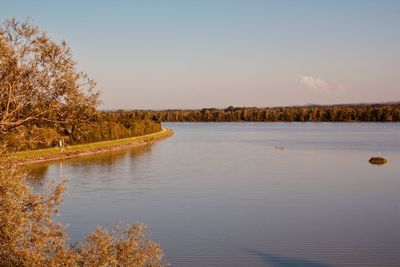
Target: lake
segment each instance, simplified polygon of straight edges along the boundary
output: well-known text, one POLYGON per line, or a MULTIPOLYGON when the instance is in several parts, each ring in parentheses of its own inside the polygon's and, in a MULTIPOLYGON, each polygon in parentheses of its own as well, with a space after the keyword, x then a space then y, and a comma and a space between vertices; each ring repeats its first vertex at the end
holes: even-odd
POLYGON ((46 190, 45 182, 55 178, 57 182, 67 177, 67 188, 59 221, 69 225, 68 231, 72 242, 80 241, 99 224, 111 228, 120 220, 125 224, 132 222, 142 222, 148 225, 151 238, 161 244, 167 259, 174 266, 316 266, 400 266, 400 124, 390 123, 165 123, 164 127, 173 128, 175 135, 150 146, 31 166, 30 182, 37 191, 46 190), (368 163, 370 156, 381 155, 390 161, 384 166, 374 166, 368 163))

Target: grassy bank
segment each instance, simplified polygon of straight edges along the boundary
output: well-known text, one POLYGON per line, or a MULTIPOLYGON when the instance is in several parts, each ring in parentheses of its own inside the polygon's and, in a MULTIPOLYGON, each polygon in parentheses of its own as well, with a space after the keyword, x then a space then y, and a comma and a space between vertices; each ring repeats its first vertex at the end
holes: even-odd
POLYGON ((14 154, 18 161, 22 163, 32 163, 63 159, 64 158, 68 158, 104 152, 108 151, 112 151, 129 147, 150 144, 157 140, 173 135, 173 130, 163 128, 160 132, 139 136, 114 140, 97 142, 85 144, 50 148, 17 152, 14 154))

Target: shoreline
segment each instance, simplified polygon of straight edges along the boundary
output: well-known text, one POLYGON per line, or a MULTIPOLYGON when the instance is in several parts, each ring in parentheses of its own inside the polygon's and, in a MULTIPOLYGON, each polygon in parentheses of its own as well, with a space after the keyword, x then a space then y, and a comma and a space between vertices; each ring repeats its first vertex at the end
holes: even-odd
POLYGON ((173 135, 173 129, 163 128, 160 132, 127 138, 104 141, 63 147, 58 147, 34 150, 21 151, 13 154, 18 162, 19 165, 23 165, 47 162, 78 157, 83 156, 96 154, 120 150, 152 144, 156 141, 166 138, 173 135))

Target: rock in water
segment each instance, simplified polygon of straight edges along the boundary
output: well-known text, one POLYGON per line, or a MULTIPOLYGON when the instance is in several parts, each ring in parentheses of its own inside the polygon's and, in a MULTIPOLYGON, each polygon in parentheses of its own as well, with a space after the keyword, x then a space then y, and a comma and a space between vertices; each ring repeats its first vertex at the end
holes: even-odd
POLYGON ((387 163, 387 159, 386 159, 382 157, 371 157, 369 161, 369 163, 376 165, 382 165, 386 163, 387 163))
POLYGON ((274 146, 274 149, 282 151, 285 149, 283 146, 274 146))

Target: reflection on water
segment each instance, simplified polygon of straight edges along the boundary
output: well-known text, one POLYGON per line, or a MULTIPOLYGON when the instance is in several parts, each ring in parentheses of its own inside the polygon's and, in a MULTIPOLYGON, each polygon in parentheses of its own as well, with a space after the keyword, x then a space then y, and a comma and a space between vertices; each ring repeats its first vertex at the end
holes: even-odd
MULTIPOLYGON (((79 168, 79 171, 82 176, 91 177, 94 170, 96 174, 97 172, 107 173, 112 173, 114 166, 118 165, 119 161, 122 161, 127 158, 131 160, 135 157, 140 155, 151 149, 151 146, 141 146, 123 150, 107 152, 98 154, 88 155, 76 158, 70 158, 63 160, 54 161, 49 163, 41 163, 29 165, 27 167, 27 178, 29 179, 29 183, 39 190, 40 186, 44 186, 46 183, 45 178, 68 178, 71 169, 79 168)), ((111 180, 114 176, 110 176, 105 180, 111 180)))
POLYGON ((78 158, 31 167, 30 176, 37 178, 30 181, 38 191, 43 190, 43 183, 53 178, 58 181, 68 178, 67 190, 60 220, 70 225, 69 232, 73 242, 82 240, 87 232, 94 229, 98 223, 111 228, 119 219, 125 222, 144 222, 149 226, 153 239, 160 242, 173 266, 400 266, 400 178, 400 124, 291 123, 172 123, 165 125, 174 129, 175 135, 151 146, 78 158), (381 155, 389 158, 389 163, 383 166, 372 166, 367 161, 373 155, 381 155))
POLYGON ((259 257, 267 264, 274 267, 330 267, 331 265, 326 264, 312 261, 297 259, 281 257, 276 255, 273 255, 267 252, 255 251, 250 251, 248 252, 259 257))
POLYGON ((41 180, 45 178, 47 175, 48 170, 49 166, 46 164, 37 164, 33 165, 29 165, 26 169, 27 169, 28 177, 31 179, 41 180))

